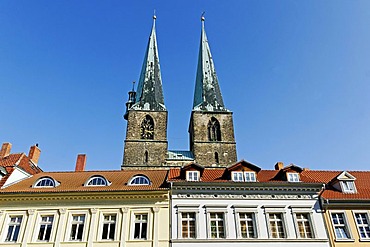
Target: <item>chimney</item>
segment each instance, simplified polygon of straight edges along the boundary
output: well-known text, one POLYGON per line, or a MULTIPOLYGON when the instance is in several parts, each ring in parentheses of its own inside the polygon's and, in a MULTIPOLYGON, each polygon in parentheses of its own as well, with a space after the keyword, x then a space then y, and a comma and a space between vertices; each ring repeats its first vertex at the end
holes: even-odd
POLYGON ((283 169, 284 165, 283 162, 277 162, 275 165, 275 170, 279 170, 283 169))
POLYGON ((85 170, 86 162, 86 154, 78 154, 76 164, 75 169, 76 173, 78 171, 83 171, 85 170))
POLYGON ((32 161, 36 166, 38 163, 38 162, 40 155, 41 151, 38 147, 38 144, 36 143, 35 145, 30 147, 30 149, 29 153, 28 158, 32 160, 32 161))
POLYGON ((10 143, 3 143, 1 149, 0 154, 0 158, 3 158, 9 155, 11 150, 12 144, 10 143))

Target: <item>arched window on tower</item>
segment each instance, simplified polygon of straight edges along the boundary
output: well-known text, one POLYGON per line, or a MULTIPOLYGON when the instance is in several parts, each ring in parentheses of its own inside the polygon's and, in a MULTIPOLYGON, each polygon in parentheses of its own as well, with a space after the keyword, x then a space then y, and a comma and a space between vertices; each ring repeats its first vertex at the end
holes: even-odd
POLYGON ((219 121, 216 118, 212 117, 209 122, 208 125, 208 137, 209 141, 221 141, 221 133, 219 121))
POLYGON ((148 163, 148 157, 149 159, 148 155, 149 157, 148 152, 148 151, 145 151, 144 158, 144 162, 147 163, 148 163))
POLYGON ((215 152, 214 156, 215 154, 215 163, 218 164, 219 164, 219 156, 218 152, 215 152))
POLYGON ((154 139, 154 122, 152 117, 148 115, 146 115, 141 124, 141 139, 154 139))

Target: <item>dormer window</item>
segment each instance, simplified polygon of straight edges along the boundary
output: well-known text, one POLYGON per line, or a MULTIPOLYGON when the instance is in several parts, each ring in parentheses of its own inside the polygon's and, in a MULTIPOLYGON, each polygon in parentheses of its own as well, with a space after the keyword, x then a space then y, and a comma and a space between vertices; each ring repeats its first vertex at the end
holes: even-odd
POLYGON ((146 176, 142 175, 138 175, 138 176, 133 177, 129 183, 129 185, 150 185, 150 181, 146 176))
POLYGON ((106 186, 110 185, 106 179, 104 177, 100 176, 94 176, 90 178, 85 184, 85 186, 106 186))
POLYGON ((50 188, 55 187, 60 184, 56 182, 55 183, 54 179, 53 179, 49 177, 45 177, 41 178, 37 181, 33 187, 36 188, 50 188))
POLYGON ((199 171, 187 171, 186 174, 186 180, 189 181, 199 181, 199 176, 200 178, 199 173, 200 175, 199 171))
POLYGON ((290 182, 300 182, 300 178, 298 173, 287 173, 287 180, 290 182))
POLYGON ((343 171, 340 175, 336 177, 334 181, 332 183, 333 187, 342 192, 343 193, 357 193, 355 182, 356 178, 352 175, 349 173, 345 171, 343 171))
POLYGON ((255 172, 247 171, 249 172, 237 171, 233 171, 232 174, 232 180, 235 182, 256 182, 256 176, 255 172))
POLYGON ((342 189, 342 191, 345 193, 356 193, 356 189, 355 186, 354 181, 342 181, 340 182, 342 189))

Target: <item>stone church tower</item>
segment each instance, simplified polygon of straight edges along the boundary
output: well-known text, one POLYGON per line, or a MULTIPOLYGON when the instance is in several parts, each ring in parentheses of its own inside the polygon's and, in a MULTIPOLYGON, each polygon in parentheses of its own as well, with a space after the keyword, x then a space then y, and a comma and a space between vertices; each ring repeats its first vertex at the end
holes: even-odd
POLYGON ((122 168, 127 167, 134 167, 163 166, 166 159, 168 143, 167 140, 167 111, 164 102, 162 87, 162 83, 155 28, 155 23, 156 17, 153 15, 153 24, 143 64, 136 93, 133 89, 129 94, 129 99, 126 105, 126 112, 124 117, 127 121, 126 137, 124 147, 124 155, 122 168))
POLYGON ((202 26, 200 46, 197 72, 194 99, 189 128, 190 140, 190 149, 194 156, 196 163, 206 166, 226 166, 234 163, 237 161, 232 112, 225 108, 222 97, 213 61, 204 26, 204 17, 202 17, 202 26))

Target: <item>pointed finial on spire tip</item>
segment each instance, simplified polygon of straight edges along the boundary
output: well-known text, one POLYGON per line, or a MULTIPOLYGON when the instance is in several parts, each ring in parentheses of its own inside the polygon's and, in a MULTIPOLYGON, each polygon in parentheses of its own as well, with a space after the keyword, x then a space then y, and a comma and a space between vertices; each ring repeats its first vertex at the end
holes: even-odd
POLYGON ((156 15, 156 10, 154 8, 153 19, 155 20, 157 18, 156 15))
POLYGON ((201 16, 201 21, 205 21, 205 19, 204 14, 205 16, 205 11, 204 11, 201 16))
POLYGON ((132 91, 135 91, 134 86, 135 88, 135 81, 133 81, 132 84, 133 84, 132 91))

